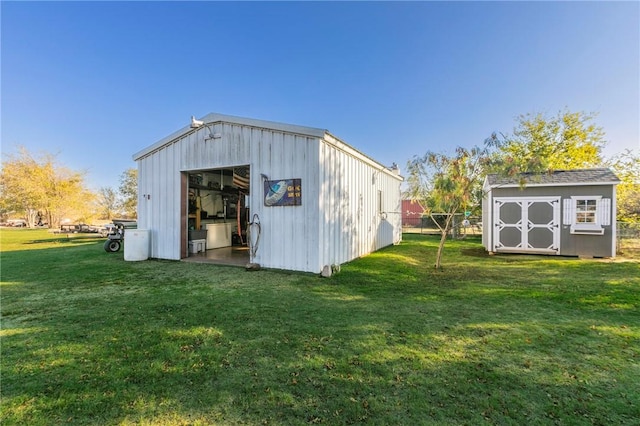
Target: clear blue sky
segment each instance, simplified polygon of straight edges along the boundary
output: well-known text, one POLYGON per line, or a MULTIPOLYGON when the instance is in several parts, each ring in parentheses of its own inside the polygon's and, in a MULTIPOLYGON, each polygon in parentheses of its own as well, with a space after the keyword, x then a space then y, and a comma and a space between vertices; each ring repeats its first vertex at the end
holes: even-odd
POLYGON ((447 152, 458 146, 479 144, 494 131, 511 132, 518 114, 543 112, 552 115, 563 109, 600 113, 595 121, 607 131, 607 156, 640 146, 640 2, 557 2, 390 3, 372 2, 276 3, 160 2, 1 2, 1 138, 3 153, 14 152, 18 144, 34 152, 58 153, 58 161, 71 169, 87 171, 86 182, 93 190, 103 186, 117 187, 120 173, 135 165, 131 155, 188 124, 191 115, 198 117, 214 112, 322 128, 384 164, 398 163, 402 168, 411 157, 431 150, 447 152))

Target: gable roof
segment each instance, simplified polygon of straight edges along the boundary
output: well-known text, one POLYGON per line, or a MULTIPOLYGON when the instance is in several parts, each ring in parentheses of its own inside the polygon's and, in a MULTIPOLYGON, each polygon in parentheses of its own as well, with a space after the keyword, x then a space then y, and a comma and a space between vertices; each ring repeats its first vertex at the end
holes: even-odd
MULTIPOLYGON (((302 126, 262 120, 219 114, 220 113, 210 113, 200 119, 206 125, 210 125, 218 123, 228 123, 275 130, 319 138, 323 138, 328 131, 323 129, 302 126)), ((201 128, 193 128, 189 125, 186 126, 171 134, 133 155, 133 160, 135 161, 153 152, 191 132, 194 132, 201 128)))
POLYGON ((617 176, 608 168, 594 168, 591 169, 557 170, 542 174, 526 173, 519 174, 512 176, 503 176, 496 174, 491 174, 487 175, 486 182, 489 187, 510 187, 521 186, 520 184, 523 178, 526 186, 553 186, 586 185, 614 185, 620 182, 617 176))
POLYGON ((148 156, 188 134, 193 133, 203 128, 211 130, 209 126, 218 123, 227 123, 272 130, 295 134, 319 139, 324 141, 352 155, 400 181, 405 179, 399 175, 397 168, 388 167, 370 157, 349 145, 335 136, 325 129, 316 128, 249 118, 226 115, 215 113, 210 113, 198 120, 205 122, 204 125, 193 129, 190 124, 163 138, 133 155, 133 160, 138 161, 144 157, 148 156))

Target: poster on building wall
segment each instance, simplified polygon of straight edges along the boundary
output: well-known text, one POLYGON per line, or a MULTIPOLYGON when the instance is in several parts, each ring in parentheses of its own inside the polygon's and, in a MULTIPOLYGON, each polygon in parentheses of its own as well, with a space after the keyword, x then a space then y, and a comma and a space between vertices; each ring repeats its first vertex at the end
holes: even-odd
POLYGON ((284 179, 280 180, 264 180, 264 206, 296 206, 301 205, 301 179, 284 179))

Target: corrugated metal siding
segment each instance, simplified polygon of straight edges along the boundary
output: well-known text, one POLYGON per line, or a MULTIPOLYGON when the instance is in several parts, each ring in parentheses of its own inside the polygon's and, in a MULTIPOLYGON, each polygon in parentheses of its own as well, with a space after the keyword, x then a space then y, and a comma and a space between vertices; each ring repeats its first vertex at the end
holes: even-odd
POLYGON ((225 126, 217 124, 208 128, 201 128, 184 136, 138 160, 138 195, 138 225, 140 229, 150 229, 151 242, 150 257, 176 260, 180 259, 180 240, 182 235, 180 227, 180 177, 182 171, 192 171, 248 164, 250 160, 250 142, 235 135, 242 130, 239 126, 225 126), (211 133, 223 133, 223 138, 204 140, 211 133), (149 194, 150 200, 143 196, 149 194))
POLYGON ((346 262, 391 244, 398 243, 401 239, 401 214, 400 181, 327 143, 321 143, 319 152, 320 156, 319 169, 320 195, 319 239, 322 243, 319 267, 346 262), (379 211, 378 191, 382 191, 382 215, 379 211))
POLYGON ((259 214, 262 231, 255 261, 265 267, 314 272, 319 272, 325 264, 340 264, 401 240, 401 214, 400 181, 348 152, 315 137, 262 128, 223 122, 199 128, 154 151, 150 151, 138 160, 139 180, 139 228, 151 230, 151 258, 180 259, 181 231, 180 173, 244 165, 251 165, 250 215, 259 214), (272 180, 300 178, 302 182, 302 206, 265 207, 263 201, 263 181, 260 174, 265 174, 272 180), (383 216, 378 211, 378 190, 383 194, 383 216), (211 134, 221 134, 220 138, 204 140, 211 134))
POLYGON ((255 261, 265 267, 313 272, 318 272, 317 263, 319 243, 317 229, 318 206, 317 149, 319 139, 262 129, 251 129, 251 138, 256 142, 252 151, 251 186, 251 215, 257 213, 260 219, 262 232, 255 261), (270 180, 291 179, 301 178, 302 192, 302 204, 298 206, 264 206, 263 196, 264 188, 260 174, 266 174, 270 180))
POLYGON ((179 227, 180 221, 180 174, 178 166, 177 144, 171 144, 158 151, 154 155, 146 157, 139 161, 138 170, 138 229, 149 229, 151 242, 150 257, 179 260, 180 238, 180 231, 179 227))
POLYGON ((139 176, 139 227, 151 230, 151 258, 180 259, 180 173, 184 171, 196 171, 250 164, 251 168, 251 214, 258 213, 262 226, 262 233, 255 261, 266 267, 310 271, 317 271, 318 237, 316 224, 318 215, 317 188, 317 153, 318 139, 299 135, 225 123, 218 123, 210 128, 201 128, 138 160, 139 176), (262 198, 263 190, 261 173, 268 175, 270 179, 302 178, 302 206, 290 207, 264 207, 262 198), (220 133, 222 138, 205 140, 211 133, 220 133), (143 199, 143 194, 151 194, 151 199, 143 199))

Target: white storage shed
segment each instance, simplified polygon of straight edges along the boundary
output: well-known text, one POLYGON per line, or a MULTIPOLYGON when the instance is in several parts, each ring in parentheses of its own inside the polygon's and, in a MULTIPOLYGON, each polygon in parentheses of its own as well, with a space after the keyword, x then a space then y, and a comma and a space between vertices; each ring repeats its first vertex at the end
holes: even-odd
POLYGON ((332 135, 326 130, 211 113, 146 148, 132 156, 138 165, 138 228, 150 230, 150 258, 179 260, 203 251, 237 248, 239 253, 245 247, 246 260, 264 267, 319 273, 323 268, 341 264, 381 248, 401 241, 401 178, 396 167, 387 167, 368 157, 332 135))

